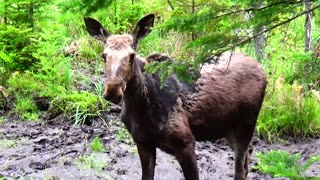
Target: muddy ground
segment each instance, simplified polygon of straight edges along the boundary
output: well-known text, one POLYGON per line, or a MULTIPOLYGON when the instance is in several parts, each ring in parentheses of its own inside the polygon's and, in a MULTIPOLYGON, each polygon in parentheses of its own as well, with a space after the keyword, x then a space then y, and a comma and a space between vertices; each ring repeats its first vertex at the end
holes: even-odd
MULTIPOLYGON (((126 135, 123 130, 123 126, 118 117, 118 114, 113 114, 106 117, 105 121, 99 120, 95 121, 93 125, 73 126, 71 122, 58 120, 47 122, 42 121, 38 122, 18 122, 11 120, 0 124, 0 177, 4 177, 4 179, 65 179, 69 180, 74 179, 123 179, 127 180, 135 179, 139 179, 141 174, 138 153, 133 143, 126 135), (102 152, 91 152, 90 143, 95 136, 100 136, 106 149, 102 152)), ((232 179, 233 173, 233 154, 224 140, 220 140, 214 143, 210 142, 201 142, 196 144, 196 151, 200 173, 200 178, 209 180, 221 179, 223 180, 232 179)), ((304 160, 308 157, 320 154, 320 137, 308 140, 297 140, 284 143, 268 144, 254 136, 252 141, 255 147, 250 168, 257 163, 255 152, 266 152, 272 149, 279 149, 286 150, 292 153, 301 153, 304 160)), ((155 173, 155 179, 162 180, 176 180, 183 179, 182 172, 177 162, 173 157, 157 150, 157 161, 155 173)), ((257 180, 275 179, 252 169, 248 175, 248 179, 257 180)), ((320 162, 310 167, 306 173, 309 176, 313 176, 320 177, 320 162)))

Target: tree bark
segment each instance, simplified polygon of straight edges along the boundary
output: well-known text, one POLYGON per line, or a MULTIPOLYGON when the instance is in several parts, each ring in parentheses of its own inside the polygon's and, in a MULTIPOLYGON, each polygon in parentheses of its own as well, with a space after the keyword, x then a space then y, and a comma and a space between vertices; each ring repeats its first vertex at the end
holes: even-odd
POLYGON ((7 24, 8 22, 7 18, 8 14, 7 5, 7 0, 4 0, 4 23, 7 24))
POLYGON ((31 1, 29 7, 29 12, 30 26, 32 29, 33 31, 34 29, 34 3, 35 2, 31 1))
MULTIPOLYGON (((196 13, 195 12, 195 0, 192 0, 192 14, 196 13)), ((194 32, 192 30, 191 35, 192 40, 193 42, 196 38, 196 36, 194 32)))
MULTIPOLYGON (((254 46, 255 50, 256 58, 258 62, 262 63, 262 62, 265 57, 265 53, 266 37, 265 33, 258 35, 259 33, 265 30, 265 27, 263 26, 258 26, 253 29, 254 42, 254 46)), ((257 8, 261 7, 261 1, 254 3, 254 7, 257 8)), ((254 14, 253 15, 254 17, 254 14)))
MULTIPOLYGON (((305 26, 305 52, 307 52, 311 50, 312 46, 312 23, 311 25, 312 19, 312 11, 308 11, 310 12, 306 13, 305 26)), ((312 7, 312 1, 310 0, 305 0, 305 10, 307 11, 311 9, 312 7)))

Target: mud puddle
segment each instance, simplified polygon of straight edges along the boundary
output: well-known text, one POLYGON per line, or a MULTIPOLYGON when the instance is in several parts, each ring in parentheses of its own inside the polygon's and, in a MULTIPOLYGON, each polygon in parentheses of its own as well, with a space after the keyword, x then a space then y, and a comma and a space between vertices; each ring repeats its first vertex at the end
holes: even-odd
MULTIPOLYGON (((113 115, 107 117, 107 122, 97 121, 92 125, 88 126, 74 126, 69 122, 58 121, 52 122, 41 122, 37 123, 27 122, 7 122, 0 124, 0 177, 7 179, 76 179, 123 179, 128 180, 135 179, 140 179, 141 172, 140 163, 137 151, 133 143, 127 138, 122 125, 117 115, 113 115), (90 144, 94 136, 100 136, 105 147, 104 152, 97 153, 91 151, 90 144)), ((233 153, 224 140, 213 143, 209 142, 200 142, 196 144, 196 151, 200 175, 200 179, 209 180, 219 179, 224 180, 233 179, 233 153)), ((320 154, 320 138, 280 144, 275 144, 269 145, 254 136, 253 142, 255 149, 250 166, 251 167, 257 163, 255 152, 266 152, 272 149, 280 149, 288 151, 292 153, 301 153, 303 159, 320 154)), ((181 168, 175 159, 171 156, 157 150, 157 161, 155 173, 155 179, 162 180, 176 180, 183 179, 181 168)), ((253 170, 248 175, 248 179, 258 180, 265 179, 263 180, 274 179, 269 176, 253 170)), ((320 177, 320 162, 310 167, 306 173, 310 176, 320 177)))

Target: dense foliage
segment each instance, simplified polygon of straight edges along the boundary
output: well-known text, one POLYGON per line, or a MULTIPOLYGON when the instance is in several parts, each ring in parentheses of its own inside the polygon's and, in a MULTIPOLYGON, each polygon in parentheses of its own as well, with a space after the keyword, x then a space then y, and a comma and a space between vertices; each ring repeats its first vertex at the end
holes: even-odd
POLYGON ((273 140, 277 137, 311 137, 320 133, 320 110, 319 106, 320 66, 319 56, 320 46, 320 17, 320 1, 311 1, 311 9, 306 9, 305 1, 291 0, 238 1, 234 0, 222 1, 182 0, 138 0, 127 1, 123 0, 111 1, 68 1, 56 0, 52 1, 42 0, 37 2, 30 0, 0 0, 0 108, 3 115, 17 114, 21 119, 30 120, 35 120, 43 118, 53 118, 60 113, 72 118, 76 123, 82 123, 86 120, 101 116, 103 112, 108 110, 107 102, 100 97, 103 90, 102 83, 99 79, 103 66, 100 56, 103 47, 101 43, 97 42, 87 34, 84 28, 83 17, 90 16, 97 19, 103 23, 111 33, 129 33, 140 18, 149 13, 155 13, 157 17, 155 26, 151 34, 140 43, 139 53, 143 56, 153 52, 160 52, 169 54, 175 61, 169 62, 157 63, 148 67, 150 72, 160 71, 162 80, 172 73, 176 73, 185 80, 192 81, 193 77, 190 72, 199 70, 200 65, 205 62, 214 61, 215 57, 226 51, 244 52, 258 59, 262 64, 268 76, 269 84, 264 104, 257 127, 258 134, 265 139, 273 140), (307 53, 305 49, 306 29, 305 16, 308 12, 313 14, 311 37, 312 47, 307 53), (45 105, 38 101, 46 99, 45 105))

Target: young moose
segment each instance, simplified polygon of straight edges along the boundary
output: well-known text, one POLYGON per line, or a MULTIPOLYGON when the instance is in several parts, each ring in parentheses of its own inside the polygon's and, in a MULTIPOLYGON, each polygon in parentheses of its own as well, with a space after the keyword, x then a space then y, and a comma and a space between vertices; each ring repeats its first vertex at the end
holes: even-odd
POLYGON ((250 143, 264 96, 267 82, 265 75, 259 64, 252 59, 242 54, 238 54, 233 56, 229 65, 217 65, 209 70, 201 72, 201 76, 194 85, 187 85, 179 81, 173 76, 168 77, 163 88, 160 88, 160 81, 158 76, 154 74, 143 75, 144 63, 137 57, 136 52, 138 42, 152 31, 155 16, 151 14, 141 19, 131 34, 112 35, 97 21, 91 18, 85 18, 86 28, 90 35, 104 42, 105 46, 103 53, 105 59, 106 75, 104 97, 111 102, 118 103, 123 100, 121 115, 121 119, 130 133, 137 146, 142 166, 142 180, 148 180, 153 179, 156 159, 156 147, 175 156, 182 168, 185 179, 190 180, 199 180, 195 151, 195 140, 213 140, 225 137, 234 151, 235 161, 235 170, 234 179, 241 180, 245 179, 248 172, 248 165, 250 153, 250 143))

